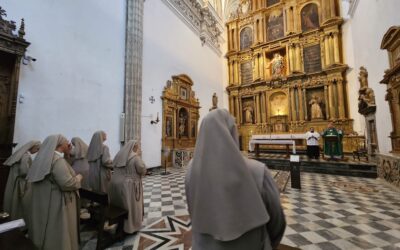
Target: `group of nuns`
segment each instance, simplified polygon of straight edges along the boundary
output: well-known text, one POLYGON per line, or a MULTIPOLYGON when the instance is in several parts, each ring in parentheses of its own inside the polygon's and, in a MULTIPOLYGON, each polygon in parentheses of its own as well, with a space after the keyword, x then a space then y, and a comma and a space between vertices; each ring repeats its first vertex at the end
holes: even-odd
POLYGON ((83 188, 94 191, 108 193, 111 204, 121 207, 128 211, 128 217, 124 223, 124 232, 131 234, 140 230, 143 218, 143 199, 142 178, 146 173, 146 167, 140 157, 138 143, 133 140, 126 143, 112 160, 108 148, 104 143, 106 139, 106 132, 98 131, 93 136, 88 147, 81 138, 76 137, 71 140, 73 147, 63 135, 52 135, 47 137, 42 144, 38 141, 32 141, 19 148, 3 165, 11 167, 5 190, 4 205, 4 211, 10 214, 11 219, 23 218, 26 223, 29 237, 38 249, 51 250, 55 249, 68 250, 78 250, 79 216, 80 206, 79 189, 83 188), (38 153, 32 162, 31 155, 38 153))
MULTIPOLYGON (((72 151, 66 138, 60 135, 53 135, 46 138, 42 145, 35 141, 28 143, 15 152, 5 163, 10 169, 5 198, 5 211, 9 212, 13 218, 23 217, 27 222, 29 236, 39 249, 78 249, 78 197, 77 192, 80 187, 108 193, 110 202, 129 211, 124 227, 125 233, 134 233, 140 229, 143 218, 143 192, 141 178, 146 172, 146 168, 138 153, 138 145, 134 140, 126 143, 111 162, 108 146, 103 144, 106 139, 106 134, 100 130, 94 134, 89 147, 79 138, 72 139, 72 151), (64 159, 63 155, 71 155, 72 166, 64 159), (39 152, 32 163, 30 154, 39 152)), ((268 169, 264 164, 244 157, 239 148, 238 133, 234 118, 224 109, 215 109, 203 118, 196 143, 193 158, 187 168, 185 183, 186 195, 192 230, 192 249, 210 250, 239 249, 275 249, 279 244, 285 231, 286 223, 278 189, 268 169)))

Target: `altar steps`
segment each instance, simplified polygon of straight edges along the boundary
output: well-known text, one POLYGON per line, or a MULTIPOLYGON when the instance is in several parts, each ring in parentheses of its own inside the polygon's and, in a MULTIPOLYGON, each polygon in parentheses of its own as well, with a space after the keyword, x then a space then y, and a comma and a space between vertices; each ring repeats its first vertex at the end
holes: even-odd
MULTIPOLYGON (((305 155, 301 155, 301 171, 308 172, 317 173, 338 175, 371 178, 377 178, 377 167, 376 163, 363 161, 353 160, 352 156, 345 156, 346 160, 342 161, 329 161, 321 159, 319 160, 308 160, 305 155)), ((289 160, 285 154, 276 154, 260 153, 260 157, 257 157, 253 154, 249 154, 248 157, 265 163, 270 169, 283 170, 289 170, 289 160)))

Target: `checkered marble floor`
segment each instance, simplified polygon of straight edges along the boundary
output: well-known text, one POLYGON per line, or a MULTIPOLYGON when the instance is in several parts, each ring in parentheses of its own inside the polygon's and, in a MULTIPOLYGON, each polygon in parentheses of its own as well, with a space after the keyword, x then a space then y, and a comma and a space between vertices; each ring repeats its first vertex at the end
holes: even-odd
MULTIPOLYGON (((321 249, 325 250, 336 249, 400 249, 400 194, 398 190, 394 190, 378 180, 355 177, 349 177, 307 173, 301 173, 302 190, 298 190, 290 188, 290 181, 281 196, 282 203, 285 211, 287 226, 282 244, 305 249, 321 249)), ((185 169, 169 169, 170 175, 162 176, 159 171, 154 171, 153 175, 144 177, 144 194, 145 214, 144 227, 153 223, 165 216, 183 216, 188 215, 184 189, 184 181, 185 169)), ((111 249, 137 249, 137 235, 127 237, 124 241, 114 245, 111 249)), ((91 246, 86 246, 82 249, 93 249, 93 242, 91 246)))

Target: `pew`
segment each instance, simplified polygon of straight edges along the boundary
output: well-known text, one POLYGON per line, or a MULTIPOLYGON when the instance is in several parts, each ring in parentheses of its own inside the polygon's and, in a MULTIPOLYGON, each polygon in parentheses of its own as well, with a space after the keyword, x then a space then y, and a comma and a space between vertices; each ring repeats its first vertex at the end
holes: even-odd
POLYGON ((124 209, 114 206, 109 203, 108 195, 105 193, 92 191, 85 189, 81 188, 79 191, 80 197, 91 201, 98 204, 96 204, 89 206, 88 210, 91 216, 91 220, 95 221, 97 225, 97 243, 96 250, 102 250, 116 242, 122 240, 124 236, 123 227, 124 221, 128 215, 128 211, 124 209), (104 226, 107 221, 111 225, 117 224, 117 228, 114 235, 104 231, 104 226))

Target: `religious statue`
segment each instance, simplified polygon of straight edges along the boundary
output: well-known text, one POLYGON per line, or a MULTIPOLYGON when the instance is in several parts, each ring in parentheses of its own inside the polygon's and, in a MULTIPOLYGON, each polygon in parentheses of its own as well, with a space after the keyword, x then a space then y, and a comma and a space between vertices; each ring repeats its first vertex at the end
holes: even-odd
POLYGON ((249 105, 250 106, 246 106, 244 109, 245 113, 245 123, 253 123, 253 107, 249 105))
POLYGON ((184 113, 181 113, 179 119, 179 136, 184 136, 185 133, 185 129, 186 119, 183 114, 184 113))
POLYGON ((240 0, 239 7, 239 11, 243 14, 247 14, 250 9, 250 0, 240 0))
POLYGON ((311 106, 311 118, 312 120, 317 119, 323 119, 323 113, 321 107, 321 102, 318 97, 314 96, 313 96, 310 101, 309 103, 311 106))
POLYGON ((374 91, 370 88, 368 86, 368 72, 365 67, 360 67, 360 71, 358 79, 360 83, 359 97, 358 110, 360 114, 367 115, 376 111, 376 107, 374 91))
POLYGON ((284 62, 284 58, 279 53, 275 53, 273 58, 267 67, 268 68, 272 68, 272 77, 275 78, 279 78, 283 76, 284 76, 284 67, 285 69, 284 62))
POLYGON ((332 123, 328 123, 328 128, 324 131, 322 135, 324 139, 324 158, 333 159, 342 159, 343 157, 343 147, 342 142, 343 132, 340 130, 335 128, 332 123))
POLYGON ((218 105, 218 98, 215 92, 212 97, 212 107, 208 110, 211 111, 218 108, 217 103, 218 105))

